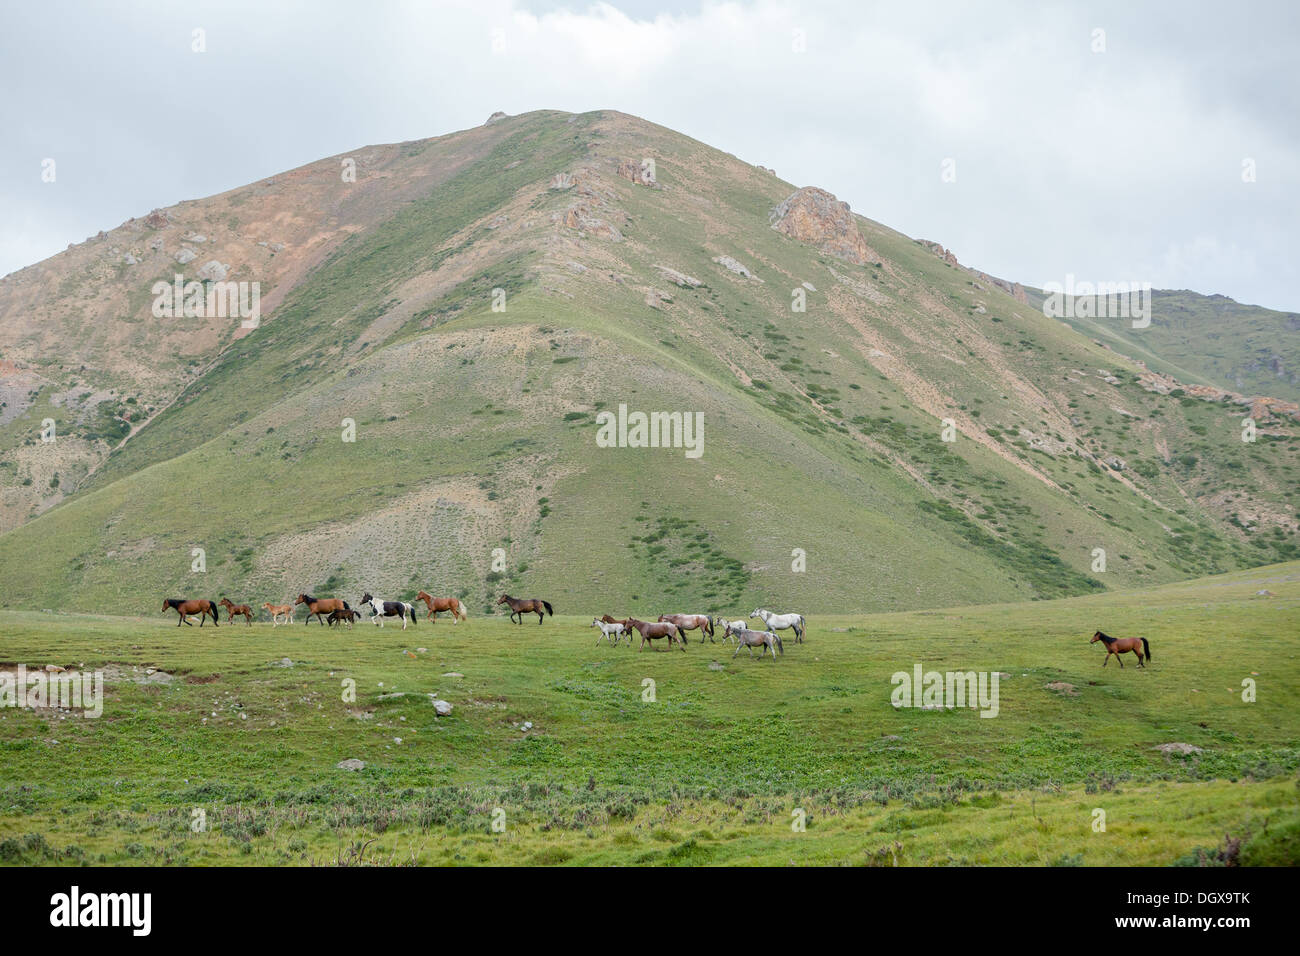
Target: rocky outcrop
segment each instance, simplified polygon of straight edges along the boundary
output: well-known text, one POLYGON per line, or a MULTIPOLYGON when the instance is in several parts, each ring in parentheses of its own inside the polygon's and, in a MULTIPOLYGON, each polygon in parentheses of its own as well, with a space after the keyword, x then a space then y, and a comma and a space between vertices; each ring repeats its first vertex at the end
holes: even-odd
POLYGON ((1284 416, 1300 419, 1300 404, 1282 399, 1265 396, 1248 397, 1216 386, 1202 385, 1183 385, 1172 377, 1143 367, 1138 379, 1138 384, 1147 391, 1168 395, 1177 392, 1202 401, 1233 404, 1248 407, 1250 417, 1260 423, 1272 421, 1284 416))
POLYGON ((756 279, 761 282, 747 267, 732 257, 728 256, 714 257, 712 261, 720 265, 734 273, 748 279, 756 279))
POLYGON ((652 186, 657 185, 654 162, 638 162, 634 160, 623 160, 618 166, 616 171, 617 175, 639 185, 652 186))
POLYGON ((552 177, 549 184, 549 189, 562 191, 572 188, 575 184, 575 178, 570 174, 565 172, 561 172, 552 177))
POLYGON ((488 126, 492 125, 506 118, 508 114, 502 111, 495 111, 488 118, 483 125, 488 126))
POLYGON ((563 216, 563 224, 569 228, 579 230, 583 233, 612 241, 620 241, 622 237, 621 232, 610 223, 596 216, 590 206, 583 203, 578 203, 568 208, 563 216))
POLYGON ((160 209, 155 209, 144 219, 144 223, 151 228, 156 229, 166 228, 171 223, 167 213, 160 209))
POLYGON ((917 242, 941 259, 951 265, 958 267, 961 265, 955 254, 938 243, 930 240, 917 240, 917 242))
POLYGON ((804 187, 797 190, 775 208, 769 216, 772 228, 791 238, 814 245, 822 252, 858 265, 866 265, 879 260, 862 235, 847 203, 838 200, 827 191, 814 187, 804 187))

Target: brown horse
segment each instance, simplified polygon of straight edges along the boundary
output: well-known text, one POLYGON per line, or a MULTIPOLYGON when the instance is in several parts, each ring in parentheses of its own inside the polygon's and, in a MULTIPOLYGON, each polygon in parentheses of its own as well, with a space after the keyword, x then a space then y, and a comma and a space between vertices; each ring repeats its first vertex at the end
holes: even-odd
POLYGON ((268 602, 261 606, 272 615, 273 623, 273 628, 278 625, 280 616, 284 616, 286 624, 292 623, 294 609, 294 605, 273 605, 268 602))
POLYGON ((639 632, 642 638, 639 650, 643 650, 646 642, 661 638, 668 638, 670 650, 673 643, 678 643, 684 653, 686 649, 684 638, 679 634, 677 626, 670 622, 650 623, 629 618, 628 624, 639 632))
POLYGON ((233 617, 238 614, 246 617, 246 626, 251 626, 253 615, 252 609, 248 604, 234 605, 228 598, 224 597, 218 602, 221 606, 225 607, 228 613, 228 622, 233 621, 233 617))
POLYGON ((459 620, 467 620, 467 616, 463 610, 461 603, 456 597, 436 598, 422 590, 417 593, 416 599, 425 602, 428 607, 426 618, 436 621, 437 612, 450 611, 453 616, 453 624, 458 623, 459 620))
POLYGON ((1132 651, 1137 658, 1139 667, 1145 667, 1144 658, 1148 662, 1151 658, 1148 641, 1144 638, 1115 638, 1096 630, 1090 643, 1101 641, 1105 643, 1107 653, 1102 667, 1106 667, 1112 654, 1116 657, 1123 669, 1122 653, 1132 651))
POLYGON ((328 615, 327 623, 331 626, 338 622, 343 621, 347 623, 350 629, 355 622, 360 619, 360 613, 353 609, 334 610, 328 615))
POLYGON ((516 615, 520 618, 516 623, 522 625, 522 613, 537 613, 539 617, 539 625, 543 622, 544 612, 553 616, 554 612, 550 603, 539 599, 519 599, 503 594, 495 604, 499 605, 505 603, 511 608, 511 619, 513 622, 516 615))
POLYGON ((658 616, 658 622, 668 622, 674 624, 682 634, 684 641, 685 637, 684 632, 697 628, 701 630, 701 643, 703 643, 706 634, 712 642, 714 635, 714 631, 711 619, 705 615, 669 614, 658 616))
POLYGON ((303 624, 308 624, 313 616, 317 616, 321 623, 325 625, 325 616, 330 612, 338 610, 352 610, 345 600, 339 599, 318 599, 306 594, 298 594, 294 605, 305 604, 308 608, 308 614, 303 624))
POLYGON ((190 600, 188 599, 165 599, 162 609, 163 613, 169 609, 176 610, 179 615, 178 628, 183 623, 190 627, 193 623, 188 620, 188 616, 192 614, 200 614, 200 628, 209 615, 213 620, 214 626, 218 626, 219 615, 216 602, 205 599, 190 600))

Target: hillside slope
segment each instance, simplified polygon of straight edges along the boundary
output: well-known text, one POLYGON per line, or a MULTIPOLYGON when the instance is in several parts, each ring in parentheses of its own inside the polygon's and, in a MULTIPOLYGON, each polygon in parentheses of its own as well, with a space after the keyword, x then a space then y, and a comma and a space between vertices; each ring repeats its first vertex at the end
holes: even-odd
POLYGON ((8 532, 0 537, 1 602, 9 607, 148 608, 164 593, 227 594, 258 603, 310 589, 411 595, 418 587, 465 596, 478 608, 501 589, 543 595, 562 607, 612 607, 651 596, 676 606, 718 611, 768 603, 836 611, 866 611, 1052 596, 1173 579, 1295 556, 1296 421, 1271 415, 1252 444, 1240 441, 1240 409, 1154 389, 1145 370, 922 244, 696 141, 624 114, 536 112, 431 140, 357 151, 357 182, 342 182, 339 157, 155 216, 165 253, 186 236, 216 234, 228 276, 264 282, 261 327, 242 331, 237 319, 153 319, 147 291, 177 265, 162 258, 117 270, 112 251, 152 226, 133 223, 0 282, 0 333, 12 376, 38 377, 0 427, 8 532), (600 448, 595 417, 619 409, 703 414, 703 455, 690 458, 682 448, 600 448), (90 345, 82 301, 119 303, 96 316, 90 345), (35 438, 43 417, 56 418, 60 437, 50 446, 35 438), (136 419, 132 436, 108 455, 123 429, 121 411, 136 419), (191 572, 193 548, 206 552, 203 576, 191 572), (806 551, 807 571, 792 571, 793 549, 806 551), (39 322, 22 312, 43 295, 39 322), (1106 550, 1106 571, 1093 572, 1097 548, 1106 550), (493 570, 493 549, 504 551, 506 571, 493 570), (356 442, 342 440, 345 419, 355 423, 356 442))

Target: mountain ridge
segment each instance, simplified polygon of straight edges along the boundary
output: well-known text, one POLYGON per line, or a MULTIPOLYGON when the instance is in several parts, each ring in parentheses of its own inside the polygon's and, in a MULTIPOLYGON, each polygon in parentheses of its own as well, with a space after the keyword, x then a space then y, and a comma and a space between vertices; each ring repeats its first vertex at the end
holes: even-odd
POLYGON ((611 591, 625 601, 651 587, 702 603, 805 596, 839 609, 877 609, 993 593, 1010 597, 1135 584, 1287 557, 1294 529, 1294 430, 1286 416, 1262 424, 1265 441, 1244 451, 1220 405, 1144 389, 1144 367, 1034 310, 1030 302, 891 229, 853 214, 850 259, 771 227, 772 212, 804 191, 698 142, 624 114, 538 112, 437 138, 343 153, 235 190, 123 224, 147 258, 112 234, 0 292, 0 358, 45 380, 0 429, 14 466, 1 472, 7 533, 0 537, 0 571, 28 577, 22 554, 40 539, 62 542, 41 566, 49 582, 24 582, 10 600, 110 591, 114 572, 141 575, 131 594, 186 584, 190 530, 168 527, 154 500, 184 501, 166 483, 190 489, 197 512, 227 518, 241 497, 203 480, 203 469, 287 483, 294 492, 262 514, 267 530, 215 536, 221 586, 251 590, 261 581, 382 586, 405 593, 426 567, 480 601, 497 584, 548 583, 580 601, 611 591), (638 493, 591 452, 593 416, 622 398, 649 408, 708 410, 719 460, 698 475, 646 457, 635 468, 670 507, 633 506, 638 493), (159 329, 142 318, 141 274, 217 261, 230 279, 265 279, 263 326, 248 331, 187 319, 159 329), (796 544, 784 534, 737 527, 755 517, 780 522, 781 506, 805 518, 809 536, 836 544, 811 579, 778 570, 796 544), (333 539, 435 519, 439 533, 411 536, 403 560, 351 552, 333 539), (390 475, 352 461, 333 434, 345 416, 356 420, 362 442, 410 449, 390 475), (574 561, 592 516, 632 540, 597 546, 602 560, 574 561), (1127 558, 1099 575, 1076 534, 1127 558), (54 449, 31 441, 32 425, 49 416, 64 426, 54 449), (290 532, 289 501, 327 506, 290 532), (111 455, 112 422, 135 417, 135 434, 111 455), (539 579, 538 561, 568 569, 583 582, 539 579), (320 482, 265 465, 274 456, 315 471, 320 482), (885 553, 843 558, 866 535, 885 553), (493 543, 510 553, 509 573, 492 571, 493 543), (438 430, 476 447, 444 454, 438 430), (391 504, 368 510, 355 503, 360 489, 391 504), (51 300, 32 335, 31 307, 43 295, 51 300), (822 502, 791 498, 792 488, 817 488, 822 502), (890 579, 882 595, 863 591, 871 576, 890 579), (356 159, 357 183, 339 179, 346 159, 356 159), (418 369, 437 406, 401 366, 418 369), (941 440, 943 421, 952 421, 958 442, 941 440), (960 554, 960 574, 942 558, 960 554))

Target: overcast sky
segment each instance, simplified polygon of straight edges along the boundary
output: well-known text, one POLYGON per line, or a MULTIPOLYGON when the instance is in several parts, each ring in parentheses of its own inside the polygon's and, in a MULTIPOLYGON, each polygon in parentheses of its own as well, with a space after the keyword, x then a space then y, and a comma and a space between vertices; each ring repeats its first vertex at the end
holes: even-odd
POLYGON ((869 218, 951 248, 963 263, 1035 286, 1051 281, 1144 281, 1300 312, 1296 233, 1300 222, 1299 3, 1117 3, 733 2, 396 2, 364 0, 85 3, 5 0, 0 24, 0 275, 30 264, 155 207, 219 192, 357 146, 433 136, 481 124, 492 111, 616 109, 650 119, 777 172, 792 183, 827 188, 869 218), (55 159, 56 181, 42 182, 42 162, 55 159), (193 52, 194 29, 203 29, 206 52, 193 52))

